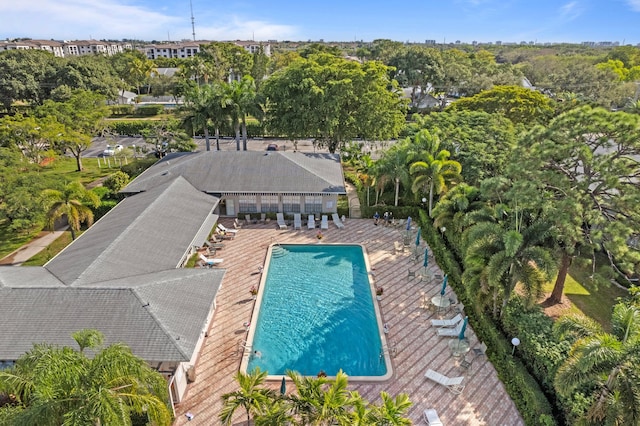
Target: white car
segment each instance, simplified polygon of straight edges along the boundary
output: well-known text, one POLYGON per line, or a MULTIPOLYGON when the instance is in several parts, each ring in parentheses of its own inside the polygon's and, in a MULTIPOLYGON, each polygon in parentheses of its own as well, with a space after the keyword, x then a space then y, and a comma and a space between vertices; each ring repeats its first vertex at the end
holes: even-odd
POLYGON ((103 152, 103 156, 112 156, 121 151, 122 151, 123 147, 123 146, 119 144, 114 146, 108 145, 107 145, 105 150, 103 152))

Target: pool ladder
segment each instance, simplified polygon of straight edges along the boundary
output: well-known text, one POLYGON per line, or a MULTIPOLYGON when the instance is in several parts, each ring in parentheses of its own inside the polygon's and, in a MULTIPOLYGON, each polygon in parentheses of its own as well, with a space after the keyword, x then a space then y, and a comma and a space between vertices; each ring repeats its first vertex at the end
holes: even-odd
POLYGON ((246 340, 239 339, 237 344, 236 353, 236 357, 241 357, 246 356, 251 354, 251 345, 247 344, 246 340))
POLYGON ((394 340, 391 345, 391 346, 387 345, 383 345, 383 346, 380 352, 380 356, 379 357, 381 361, 384 357, 385 354, 389 354, 390 356, 395 357, 397 354, 397 344, 395 340, 394 340))

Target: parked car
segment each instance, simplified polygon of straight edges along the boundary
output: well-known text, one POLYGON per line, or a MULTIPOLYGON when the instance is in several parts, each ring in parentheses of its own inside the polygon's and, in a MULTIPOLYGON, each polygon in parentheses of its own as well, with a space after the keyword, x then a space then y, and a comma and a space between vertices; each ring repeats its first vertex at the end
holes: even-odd
POLYGON ((269 144, 266 150, 269 151, 278 151, 278 145, 276 144, 269 144))
POLYGON ((107 145, 105 150, 103 152, 103 156, 112 156, 119 152, 123 150, 123 146, 119 144, 114 146, 108 145, 107 145))

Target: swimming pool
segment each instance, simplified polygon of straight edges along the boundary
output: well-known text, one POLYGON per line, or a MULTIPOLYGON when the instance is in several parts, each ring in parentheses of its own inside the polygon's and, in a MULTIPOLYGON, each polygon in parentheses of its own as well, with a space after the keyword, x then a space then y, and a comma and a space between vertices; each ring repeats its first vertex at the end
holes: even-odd
POLYGON ((293 370, 303 375, 314 376, 323 371, 329 376, 334 376, 341 368, 353 380, 387 380, 392 374, 391 364, 387 352, 383 350, 386 346, 378 305, 374 298, 374 288, 368 272, 369 268, 364 247, 360 245, 309 244, 275 244, 270 247, 253 314, 247 342, 247 347, 240 370, 246 372, 258 367, 274 378, 284 375, 287 370, 293 370))

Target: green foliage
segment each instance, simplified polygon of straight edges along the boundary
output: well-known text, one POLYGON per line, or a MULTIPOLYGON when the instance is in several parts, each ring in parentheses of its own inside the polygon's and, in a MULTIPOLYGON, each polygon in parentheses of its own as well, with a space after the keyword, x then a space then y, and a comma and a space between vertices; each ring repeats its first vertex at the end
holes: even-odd
POLYGON ((122 171, 117 171, 104 180, 103 185, 111 191, 115 193, 118 192, 128 184, 130 179, 129 175, 122 171))
POLYGON ((331 152, 343 147, 345 143, 359 136, 369 140, 383 140, 394 137, 398 134, 404 122, 404 102, 387 75, 388 68, 377 62, 368 62, 363 65, 327 54, 317 54, 305 59, 299 59, 286 68, 272 75, 263 85, 263 92, 267 99, 266 107, 268 128, 275 133, 281 134, 293 139, 304 137, 314 137, 331 152))
POLYGON ((0 371, 0 392, 14 395, 18 403, 16 407, 0 408, 0 420, 9 424, 44 424, 48 425, 69 424, 131 424, 130 414, 145 414, 157 426, 171 424, 172 416, 168 404, 168 392, 165 379, 157 372, 153 370, 141 359, 133 355, 130 349, 121 343, 98 349, 90 358, 82 350, 86 348, 94 348, 102 342, 102 334, 95 330, 84 330, 73 335, 80 347, 79 351, 69 347, 57 347, 45 344, 35 344, 33 348, 19 359, 11 369, 0 371))
POLYGON ((155 116, 165 111, 163 105, 140 105, 135 108, 135 115, 140 116, 147 116, 145 117, 155 116))
POLYGON ((109 108, 111 111, 111 116, 115 117, 120 116, 132 115, 134 112, 134 108, 136 108, 132 105, 110 105, 109 108))
POLYGON ((137 158, 135 161, 129 162, 129 164, 121 166, 120 170, 129 176, 133 179, 143 172, 145 170, 150 167, 157 162, 157 158, 137 158))
POLYGON ((55 74, 61 60, 54 57, 51 53, 40 50, 30 49, 28 50, 11 50, 0 52, 0 89, 0 102, 7 110, 11 110, 12 105, 19 100, 33 105, 41 104, 48 96, 48 91, 54 87, 53 82, 55 74))
POLYGON ((110 120, 105 123, 105 131, 117 135, 125 135, 129 136, 140 135, 146 130, 154 127, 156 123, 152 121, 148 120, 110 120))
POLYGON ((513 123, 530 125, 537 123, 544 123, 550 118, 553 111, 549 98, 539 92, 533 90, 515 86, 497 86, 492 89, 484 91, 471 97, 460 99, 449 106, 446 110, 455 111, 469 110, 474 111, 483 111, 493 114, 497 113, 501 114, 512 121, 513 123))

